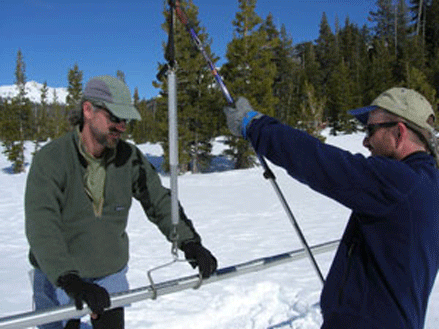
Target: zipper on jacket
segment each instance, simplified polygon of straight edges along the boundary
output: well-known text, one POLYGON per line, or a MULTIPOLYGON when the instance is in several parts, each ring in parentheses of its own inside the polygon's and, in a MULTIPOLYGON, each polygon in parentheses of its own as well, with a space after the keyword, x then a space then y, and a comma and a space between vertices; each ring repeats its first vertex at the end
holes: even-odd
POLYGON ((340 305, 342 302, 344 292, 344 288, 347 282, 350 271, 352 264, 352 259, 351 259, 353 251, 357 244, 357 241, 354 240, 349 247, 347 254, 347 264, 345 272, 343 278, 341 286, 339 291, 338 302, 340 305))

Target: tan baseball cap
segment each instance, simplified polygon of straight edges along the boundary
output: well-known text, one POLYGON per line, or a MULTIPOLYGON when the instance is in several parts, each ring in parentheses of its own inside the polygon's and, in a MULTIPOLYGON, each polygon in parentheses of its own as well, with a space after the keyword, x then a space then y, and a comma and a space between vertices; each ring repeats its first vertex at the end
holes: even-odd
POLYGON ((369 113, 377 108, 381 108, 387 111, 403 118, 421 128, 432 131, 433 127, 428 123, 435 120, 435 114, 431 105, 426 98, 419 93, 411 89, 398 87, 394 87, 380 94, 369 106, 349 111, 349 113, 356 117, 361 123, 366 124, 368 119, 369 113))
POLYGON ((435 131, 432 125, 436 118, 435 114, 431 105, 427 99, 419 93, 411 89, 399 87, 395 87, 385 91, 376 98, 371 105, 349 111, 349 113, 356 117, 360 122, 366 125, 368 120, 369 113, 377 108, 381 108, 406 120, 409 127, 419 132, 425 139, 431 152, 435 157, 439 168, 439 144, 435 135, 435 131))

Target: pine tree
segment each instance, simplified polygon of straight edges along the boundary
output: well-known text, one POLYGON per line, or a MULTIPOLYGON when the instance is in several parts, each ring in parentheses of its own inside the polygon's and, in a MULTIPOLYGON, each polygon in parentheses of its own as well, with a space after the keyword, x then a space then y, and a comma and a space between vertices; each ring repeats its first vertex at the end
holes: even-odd
POLYGON ((335 135, 337 131, 353 132, 354 126, 350 124, 352 117, 348 115, 347 111, 352 108, 353 98, 352 86, 349 69, 343 58, 340 63, 336 66, 329 79, 327 88, 328 92, 327 97, 328 101, 327 106, 330 110, 330 115, 331 119, 330 124, 332 129, 331 133, 335 135))
POLYGON ((394 75, 396 81, 402 81, 406 80, 405 73, 406 72, 405 67, 408 65, 419 65, 420 68, 424 66, 422 62, 417 62, 417 56, 413 53, 419 51, 418 47, 413 47, 416 49, 411 49, 411 45, 413 42, 409 37, 410 32, 408 10, 405 0, 397 0, 395 4, 395 20, 394 24, 395 30, 394 46, 395 52, 394 75))
MULTIPOLYGON (((126 136, 129 138, 133 138, 133 134, 137 121, 138 120, 133 120, 129 122, 128 123, 125 133, 124 132, 124 137, 126 136)), ((136 109, 139 110, 139 103, 140 99, 138 89, 139 88, 135 87, 133 95, 133 104, 136 109)), ((125 75, 123 73, 121 74, 119 73, 119 79, 125 79, 125 75)), ((125 84, 125 80, 120 80, 123 81, 125 84)), ((141 117, 143 118, 142 114, 141 117)), ((118 72, 122 72, 120 71, 119 71, 118 72)))
POLYGON ((1 123, 1 129, 3 137, 3 145, 5 149, 4 153, 8 156, 8 160, 13 163, 13 173, 19 173, 25 171, 25 166, 24 145, 25 139, 31 135, 31 104, 26 95, 25 84, 26 86, 25 64, 21 50, 18 50, 17 55, 15 75, 15 83, 18 89, 18 95, 13 98, 11 102, 6 104, 1 123))
POLYGON ((364 104, 362 92, 364 89, 365 62, 367 61, 367 51, 366 40, 358 26, 350 21, 349 17, 347 16, 344 27, 339 32, 339 34, 341 57, 348 69, 349 80, 348 81, 351 92, 350 98, 351 103, 347 105, 351 108, 355 108, 363 105, 364 104))
POLYGON ((49 135, 54 139, 60 137, 64 134, 67 129, 67 121, 65 107, 59 103, 58 97, 55 88, 53 91, 52 114, 49 120, 49 131, 50 131, 49 135))
MULTIPOLYGON (((240 11, 236 14, 233 24, 235 28, 234 33, 234 39, 228 44, 226 57, 228 61, 221 70, 226 82, 236 95, 242 95, 246 97, 254 107, 257 110, 268 115, 274 116, 277 100, 273 94, 273 86, 276 73, 276 67, 273 61, 273 51, 274 46, 273 41, 268 38, 266 30, 258 28, 262 20, 255 12, 256 0, 239 0, 239 7, 240 11)), ((253 166, 255 162, 254 155, 248 142, 244 140, 233 137, 229 137, 227 142, 230 148, 227 153, 232 156, 235 161, 235 168, 247 168, 253 166)))
POLYGON ((429 4, 427 1, 428 9, 428 13, 425 20, 425 40, 431 55, 433 55, 434 50, 439 48, 439 5, 438 1, 431 1, 429 4))
MULTIPOLYGON (((218 119, 223 104, 220 92, 215 86, 215 81, 200 51, 195 47, 188 32, 180 21, 176 19, 174 33, 177 89, 177 99, 179 156, 180 172, 190 171, 195 172, 205 170, 209 164, 212 140, 218 130, 218 119)), ((167 121, 168 115, 168 91, 167 81, 154 82, 155 87, 161 88, 161 96, 157 101, 157 110, 155 114, 156 123, 155 127, 165 152, 165 170, 168 163, 169 150, 167 121)), ((218 59, 211 51, 210 46, 211 42, 204 28, 200 26, 198 19, 198 8, 190 1, 180 1, 180 6, 185 12, 193 29, 199 38, 210 59, 215 63, 218 59)), ((165 10, 166 23, 162 27, 169 32, 169 12, 165 10)), ((161 63, 160 70, 165 65, 161 63)))
POLYGON ((331 73, 334 69, 339 60, 336 55, 340 52, 336 48, 336 39, 329 25, 326 14, 324 12, 320 23, 319 36, 316 42, 315 49, 316 59, 319 64, 319 71, 320 73, 318 79, 319 79, 318 84, 314 86, 319 94, 326 94, 325 87, 331 73))
POLYGON ((132 136, 133 140, 137 143, 142 143, 149 142, 153 143, 160 142, 159 138, 157 136, 157 128, 158 122, 156 121, 157 101, 156 99, 152 99, 148 100, 143 99, 138 101, 135 105, 141 116, 143 120, 134 122, 132 130, 132 136))
POLYGON ((45 81, 41 89, 41 103, 37 106, 35 106, 34 120, 35 126, 35 135, 34 142, 35 146, 34 151, 34 155, 39 149, 39 143, 47 139, 49 134, 48 127, 48 104, 47 100, 48 96, 48 91, 47 82, 45 81))
POLYGON ((66 109, 61 118, 61 122, 59 122, 60 128, 61 133, 68 131, 69 129, 67 117, 69 112, 76 109, 80 104, 82 96, 82 86, 83 72, 79 70, 78 65, 75 63, 74 67, 68 71, 68 85, 67 89, 68 93, 66 100, 66 109))
POLYGON ((119 70, 117 70, 116 75, 117 78, 125 83, 126 83, 125 78, 125 73, 123 71, 119 70))
MULTIPOLYGON (((429 67, 428 68, 425 72, 428 78, 429 83, 434 87, 436 91, 436 95, 439 95, 439 48, 437 48, 434 53, 434 55, 428 62, 429 67)), ((433 103, 434 105, 437 103, 433 103)))
POLYGON ((398 0, 395 6, 396 10, 395 18, 396 20, 395 24, 396 34, 395 39, 398 58, 402 58, 406 57, 407 41, 409 33, 409 14, 407 5, 405 0, 398 0))
POLYGON ((393 49, 389 48, 385 40, 381 39, 374 39, 371 45, 371 49, 370 61, 366 71, 366 78, 367 84, 365 88, 365 101, 370 102, 385 90, 395 86, 397 82, 393 73, 393 68, 396 62, 393 49))
POLYGON ((395 9, 393 5, 392 0, 377 0, 376 4, 377 10, 375 11, 370 11, 368 20, 375 24, 374 30, 376 37, 382 39, 390 46, 395 44, 395 31, 396 33, 395 24, 395 9))
POLYGON ((436 91, 439 95, 439 57, 438 59, 439 51, 439 1, 430 1, 424 0, 423 5, 424 3, 425 8, 423 12, 422 27, 423 32, 422 37, 425 43, 425 69, 424 71, 427 75, 432 85, 435 86, 436 91))
POLYGON ((130 124, 130 134, 133 139, 136 143, 142 143, 149 142, 154 143, 159 142, 157 135, 156 119, 157 101, 154 99, 147 100, 143 99, 141 101, 138 92, 137 86, 134 91, 133 97, 133 101, 134 105, 139 112, 142 119, 139 121, 135 121, 130 124))
POLYGON ((304 97, 300 105, 301 114, 302 114, 301 120, 298 126, 323 142, 325 139, 320 133, 323 128, 323 119, 324 109, 326 105, 326 97, 319 98, 316 94, 315 89, 309 82, 305 80, 304 83, 304 97))
POLYGON ((339 108, 333 105, 337 102, 330 99, 333 97, 337 97, 337 95, 332 94, 329 89, 329 84, 331 80, 331 76, 335 71, 340 59, 339 57, 340 51, 336 46, 337 45, 336 38, 330 27, 325 13, 324 12, 320 23, 319 36, 316 42, 315 48, 316 60, 318 64, 318 68, 316 80, 315 80, 313 85, 316 91, 317 97, 322 97, 326 96, 328 99, 327 107, 324 114, 328 119, 334 133, 338 130, 338 126, 339 108))
POLYGON ((406 87, 412 89, 416 90, 426 97, 430 102, 432 104, 436 104, 436 91, 434 87, 429 83, 426 75, 420 70, 414 67, 407 65, 407 80, 405 84, 406 87))
POLYGON ((320 73, 320 66, 317 60, 316 52, 315 50, 316 46, 311 42, 305 42, 300 44, 295 47, 297 55, 300 59, 302 70, 302 77, 299 84, 301 89, 300 93, 302 98, 305 93, 303 87, 305 80, 312 84, 315 88, 321 84, 320 73))
POLYGON ((427 14, 429 4, 436 1, 420 0, 410 0, 409 3, 410 3, 409 10, 411 12, 412 20, 412 32, 417 36, 421 37, 422 40, 424 40, 425 34, 425 25, 427 14))
POLYGON ((73 68, 69 70, 68 77, 68 94, 66 99, 67 105, 67 110, 70 110, 78 106, 82 96, 82 86, 83 72, 79 70, 78 66, 76 63, 73 68))
POLYGON ((19 173, 24 171, 24 141, 20 140, 20 124, 19 113, 23 104, 19 102, 17 98, 13 98, 12 100, 8 100, 4 103, 4 107, 1 116, 0 128, 2 136, 2 144, 4 148, 3 152, 12 163, 12 173, 19 173))
POLYGON ((373 40, 370 45, 370 61, 367 73, 367 80, 369 84, 366 88, 366 92, 367 98, 372 99, 385 90, 392 87, 397 84, 398 79, 394 74, 396 65, 395 38, 396 27, 395 20, 395 9, 391 0, 378 0, 376 4, 378 10, 370 12, 369 20, 375 24, 373 30, 375 34, 373 40))
POLYGON ((133 104, 136 108, 139 104, 140 99, 139 94, 138 89, 139 88, 135 87, 133 95, 133 104))
POLYGON ((259 29, 266 32, 267 40, 271 45, 272 60, 275 65, 275 74, 272 88, 274 98, 276 102, 274 106, 274 116, 283 122, 289 122, 299 108, 299 104, 297 95, 298 89, 295 83, 298 76, 300 67, 294 60, 294 51, 292 38, 288 34, 284 25, 278 30, 273 22, 273 17, 270 13, 259 29))

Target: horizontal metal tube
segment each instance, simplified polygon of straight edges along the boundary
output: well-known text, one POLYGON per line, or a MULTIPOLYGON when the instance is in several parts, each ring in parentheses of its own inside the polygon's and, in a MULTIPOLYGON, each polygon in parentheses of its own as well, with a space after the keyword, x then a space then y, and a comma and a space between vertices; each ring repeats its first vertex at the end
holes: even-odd
MULTIPOLYGON (((16 329, 30 327, 39 325, 83 316, 91 313, 91 311, 87 306, 82 310, 77 310, 73 304, 65 306, 37 311, 22 313, 16 315, 0 318, 0 329, 16 329)), ((151 285, 116 294, 111 294, 111 308, 123 307, 129 304, 147 299, 153 299, 157 296, 165 295, 199 286, 199 275, 190 276, 155 284, 154 289, 151 285)), ((285 263, 302 259, 307 257, 307 253, 305 249, 302 249, 294 251, 262 258, 217 270, 211 277, 202 281, 203 285, 245 274, 258 271, 285 263)), ((311 249, 315 255, 335 250, 339 243, 338 240, 313 246, 311 249)))

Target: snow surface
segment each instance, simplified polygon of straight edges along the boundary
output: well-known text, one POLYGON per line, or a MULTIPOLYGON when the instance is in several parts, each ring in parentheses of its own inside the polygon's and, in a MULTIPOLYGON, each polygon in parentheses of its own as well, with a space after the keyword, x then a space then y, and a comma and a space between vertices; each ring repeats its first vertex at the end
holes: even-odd
MULTIPOLYGON (((136 303, 126 309, 126 329, 185 329, 189 328, 208 329, 260 329, 291 328, 314 329, 320 327, 321 318, 318 304, 321 284, 307 258, 257 272, 201 286, 197 291, 192 289, 136 303)), ((188 215, 192 219, 205 244, 218 259, 221 268, 264 257, 300 249, 301 244, 269 181, 263 179, 261 167, 245 170, 235 170, 202 174, 186 174, 179 177, 179 197, 188 215)), ((2 153, 0 159, 0 216, 2 223, 0 234, 0 317, 28 311, 32 309, 31 290, 28 272, 31 268, 27 260, 28 247, 24 234, 23 195, 27 173, 12 176, 9 164, 2 153)), ((281 169, 271 165, 277 177, 277 181, 285 196, 310 245, 316 244, 340 238, 349 215, 349 210, 292 179, 281 169)), ((172 260, 170 245, 152 224, 146 220, 140 205, 135 201, 130 212, 128 231, 130 237, 131 255, 128 276, 132 288, 148 285, 147 270, 172 260)), ((196 273, 186 262, 175 264, 152 273, 156 282, 192 275, 196 273)), ((362 134, 329 136, 327 142, 355 152, 367 153, 361 146, 362 134)), ((431 295, 425 329, 439 329, 439 283, 431 295)), ((158 145, 145 144, 138 146, 153 162, 158 163, 163 151, 158 145)), ((316 259, 325 275, 331 263, 334 252, 317 255, 316 259)), ((34 146, 29 142, 27 151, 29 159, 34 146)), ((169 186, 169 177, 161 175, 164 185, 169 186)), ((221 153, 222 147, 219 142, 214 148, 217 153, 221 153)))

